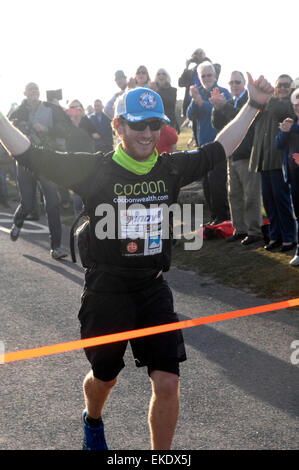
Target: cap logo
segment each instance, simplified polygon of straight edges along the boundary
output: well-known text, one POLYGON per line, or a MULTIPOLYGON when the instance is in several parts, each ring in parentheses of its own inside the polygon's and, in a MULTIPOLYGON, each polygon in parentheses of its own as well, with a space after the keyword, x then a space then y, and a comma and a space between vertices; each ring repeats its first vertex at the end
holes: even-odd
POLYGON ((143 92, 139 97, 139 102, 142 107, 146 109, 153 109, 156 107, 157 103, 155 96, 152 93, 148 92, 143 92))

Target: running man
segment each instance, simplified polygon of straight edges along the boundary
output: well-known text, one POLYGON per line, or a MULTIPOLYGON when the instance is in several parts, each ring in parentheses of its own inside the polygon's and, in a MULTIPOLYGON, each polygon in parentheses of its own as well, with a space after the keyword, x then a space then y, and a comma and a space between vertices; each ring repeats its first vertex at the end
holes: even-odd
MULTIPOLYGON (((170 268, 171 248, 171 238, 163 239, 161 232, 162 209, 157 202, 162 201, 165 208, 176 202, 181 182, 199 180, 218 163, 229 157, 242 140, 261 106, 267 102, 273 91, 272 86, 261 76, 255 82, 249 74, 248 86, 249 101, 235 118, 218 135, 215 142, 210 143, 195 151, 158 155, 156 147, 162 125, 169 122, 158 94, 149 89, 137 88, 122 95, 118 100, 113 126, 121 141, 113 154, 59 154, 54 151, 34 147, 29 140, 1 114, 0 121, 0 138, 3 144, 19 163, 32 171, 74 191, 80 195, 88 209, 90 218, 90 265, 86 268, 85 283, 79 315, 82 338, 97 336, 178 321, 174 312, 172 295, 162 273, 170 268), (149 222, 140 229, 136 209, 129 203, 133 199, 145 208, 138 211, 139 216, 146 215, 149 222), (116 237, 102 237, 104 225, 117 226, 116 237), (118 218, 119 203, 126 207, 121 209, 118 218)), ((187 359, 181 330, 132 340, 131 345, 137 368, 146 365, 152 388, 148 417, 152 450, 166 450, 171 448, 178 417, 179 403, 179 363, 187 359)), ((85 378, 83 386, 86 407, 82 416, 84 431, 84 449, 98 450, 107 449, 102 418, 103 409, 111 390, 124 366, 123 358, 128 342, 120 342, 84 350, 92 368, 85 378)))

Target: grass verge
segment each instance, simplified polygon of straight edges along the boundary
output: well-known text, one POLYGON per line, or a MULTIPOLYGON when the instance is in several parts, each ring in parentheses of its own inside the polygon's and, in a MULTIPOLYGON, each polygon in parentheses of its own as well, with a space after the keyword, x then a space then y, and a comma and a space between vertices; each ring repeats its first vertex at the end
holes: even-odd
POLYGON ((262 242, 246 247, 242 246, 240 242, 227 243, 226 241, 221 239, 209 240, 204 240, 202 248, 196 251, 184 251, 184 239, 178 241, 173 251, 173 265, 181 269, 191 270, 200 275, 209 277, 221 284, 251 292, 259 296, 279 301, 298 297, 299 275, 299 269, 289 265, 289 262, 293 255, 293 250, 290 255, 277 252, 269 252, 264 249, 262 242))
MULTIPOLYGON (((246 247, 242 246, 240 242, 228 243, 224 240, 204 240, 202 248, 197 251, 184 251, 184 239, 178 241, 173 251, 173 264, 181 269, 191 270, 202 276, 206 276, 221 284, 233 287, 254 293, 259 296, 279 301, 298 297, 299 291, 299 268, 294 268, 288 264, 293 256, 295 249, 285 254, 278 252, 268 252, 263 247, 263 241, 246 247)), ((179 151, 187 149, 187 143, 191 136, 191 130, 185 127, 180 134, 177 147, 179 151)), ((209 220, 206 207, 204 207, 204 221, 209 220)))

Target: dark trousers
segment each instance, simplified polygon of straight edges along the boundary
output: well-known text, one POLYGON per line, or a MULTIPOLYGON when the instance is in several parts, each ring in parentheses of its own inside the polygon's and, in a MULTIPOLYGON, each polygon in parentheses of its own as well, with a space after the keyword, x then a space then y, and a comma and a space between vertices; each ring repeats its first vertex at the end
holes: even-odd
POLYGON ((296 241, 296 224, 293 215, 291 197, 289 185, 284 180, 282 170, 278 169, 261 172, 262 190, 263 204, 270 223, 270 240, 279 240, 283 242, 291 242, 296 241))
POLYGON ((297 241, 299 244, 299 166, 296 168, 289 168, 289 174, 291 193, 292 200, 293 206, 294 211, 297 223, 297 241))
POLYGON ((41 177, 38 182, 31 172, 30 172, 19 165, 17 165, 17 180, 20 199, 20 203, 15 212, 14 217, 14 223, 17 227, 21 228, 27 215, 32 212, 35 206, 36 192, 37 183, 40 185, 43 194, 46 213, 47 214, 50 237, 51 249, 59 248, 61 244, 62 230, 60 216, 59 203, 60 203, 57 191, 57 188, 55 184, 41 177))
POLYGON ((209 171, 207 175, 203 178, 203 187, 205 199, 208 205, 211 215, 211 221, 217 219, 220 221, 229 220, 230 218, 230 213, 228 201, 227 186, 227 165, 226 161, 225 161, 216 165, 213 170, 209 171))

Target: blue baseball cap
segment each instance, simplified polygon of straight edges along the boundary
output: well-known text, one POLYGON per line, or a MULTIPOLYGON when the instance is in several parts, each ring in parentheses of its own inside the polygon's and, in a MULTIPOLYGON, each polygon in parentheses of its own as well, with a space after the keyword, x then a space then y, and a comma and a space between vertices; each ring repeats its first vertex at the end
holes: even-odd
POLYGON ((164 113, 164 108, 162 100, 159 94, 150 89, 146 88, 138 87, 127 92, 118 98, 115 108, 115 116, 121 116, 131 122, 136 122, 151 118, 157 118, 166 122, 170 122, 169 118, 164 113))

